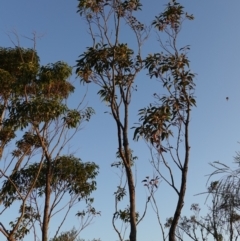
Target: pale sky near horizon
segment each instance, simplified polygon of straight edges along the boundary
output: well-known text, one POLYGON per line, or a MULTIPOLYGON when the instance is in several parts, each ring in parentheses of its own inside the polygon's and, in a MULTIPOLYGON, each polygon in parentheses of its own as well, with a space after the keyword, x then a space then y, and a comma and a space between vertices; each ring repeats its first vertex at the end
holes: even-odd
MULTIPOLYGON (((240 1, 213 0, 209 1, 179 0, 188 12, 195 16, 195 20, 184 24, 180 39, 181 45, 191 45, 189 56, 191 69, 196 75, 196 91, 197 107, 192 111, 190 136, 191 156, 188 187, 183 214, 188 216, 191 203, 198 203, 204 207, 205 196, 193 196, 206 190, 207 175, 213 170, 208 163, 215 161, 221 161, 231 165, 236 151, 240 150, 239 146, 240 100, 240 77, 239 73, 240 65, 240 17, 239 13, 240 1), (229 97, 228 102, 225 97, 229 97)), ((37 39, 37 50, 41 60, 41 65, 62 60, 73 66, 78 57, 90 44, 85 23, 77 13, 77 1, 55 0, 21 0, 0 0, 0 47, 13 47, 8 34, 15 30, 20 36, 30 36, 34 30, 41 38, 37 39)), ((100 172, 97 180, 98 188, 94 195, 96 209, 101 211, 101 216, 95 219, 93 224, 85 229, 81 234, 81 238, 87 239, 99 238, 103 241, 119 240, 111 224, 111 220, 114 210, 114 198, 113 193, 118 183, 118 179, 111 165, 114 161, 117 148, 116 129, 113 121, 110 116, 104 113, 107 108, 97 95, 98 87, 89 84, 86 99, 86 104, 93 107, 96 112, 91 121, 86 124, 73 144, 73 149, 79 149, 77 153, 83 161, 95 161, 100 167, 100 172)), ((151 176, 153 172, 148 163, 150 157, 148 149, 143 141, 131 143, 134 153, 138 156, 137 167, 137 209, 142 211, 146 195, 141 181, 146 176, 151 176)), ((138 121, 137 112, 141 107, 145 107, 153 100, 152 95, 158 87, 161 91, 161 87, 154 79, 150 80, 146 75, 142 74, 137 79, 139 90, 134 94, 131 109, 131 127, 138 121)), ((153 241, 160 240, 160 232, 155 214, 149 206, 149 211, 138 229, 138 241, 153 241)), ((175 204, 176 199, 172 192, 161 183, 157 194, 163 221, 173 214, 171 206, 175 204), (160 186, 164 186, 162 191, 160 186)), ((140 18, 150 24, 154 17, 161 12, 168 1, 144 0, 140 18)), ((70 105, 74 105, 85 94, 86 86, 79 85, 79 81, 74 74, 71 80, 75 81, 76 90, 72 97, 70 105)), ((158 51, 154 33, 152 31, 150 41, 145 44, 144 49, 145 53, 153 53, 158 51)), ((21 45, 25 47, 31 47, 32 43, 24 37, 20 37, 21 45)), ((69 218, 63 231, 71 229, 76 223, 69 218)), ((54 222, 51 227, 56 229, 54 222)), ((31 237, 25 240, 30 241, 31 237)), ((14 217, 13 213, 9 215, 14 217)))

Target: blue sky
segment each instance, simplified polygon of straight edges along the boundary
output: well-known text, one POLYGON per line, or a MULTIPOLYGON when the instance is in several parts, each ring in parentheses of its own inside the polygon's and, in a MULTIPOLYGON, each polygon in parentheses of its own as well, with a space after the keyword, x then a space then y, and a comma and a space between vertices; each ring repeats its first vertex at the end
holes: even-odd
MULTIPOLYGON (((186 199, 183 214, 189 214, 190 204, 198 202, 203 205, 205 197, 193 195, 205 190, 207 176, 212 170, 208 163, 219 160, 231 165, 235 154, 239 149, 239 132, 240 114, 239 110, 240 98, 239 92, 240 88, 239 74, 240 52, 240 33, 239 29, 240 17, 239 13, 240 1, 191 1, 183 0, 180 1, 188 12, 195 16, 195 20, 184 24, 179 43, 183 46, 188 44, 192 47, 189 56, 192 71, 196 73, 196 87, 197 107, 193 111, 191 119, 191 158, 186 199), (230 101, 225 101, 228 96, 230 101)), ((20 35, 21 47, 32 47, 32 42, 21 36, 30 36, 34 30, 41 38, 37 39, 37 50, 41 60, 41 65, 62 60, 73 66, 78 57, 90 43, 87 33, 87 27, 77 12, 77 1, 55 0, 50 1, 44 0, 39 1, 35 0, 0 0, 0 47, 6 47, 13 46, 8 36, 14 30, 20 35)), ((103 241, 117 240, 117 236, 111 225, 111 220, 114 208, 114 202, 113 193, 118 183, 118 178, 110 165, 115 159, 115 154, 117 147, 115 126, 110 116, 103 113, 108 109, 96 94, 98 90, 96 86, 89 85, 86 100, 86 104, 95 108, 96 114, 80 133, 72 147, 79 150, 78 155, 85 161, 93 161, 100 165, 100 173, 98 179, 98 189, 94 195, 96 209, 100 210, 102 214, 94 223, 82 232, 81 237, 86 239, 99 238, 103 241)), ((132 142, 134 153, 138 156, 137 167, 137 207, 140 212, 144 206, 145 194, 141 181, 145 176, 153 174, 148 162, 150 155, 144 141, 132 142)), ((134 93, 131 109, 131 127, 138 120, 137 113, 138 109, 147 105, 153 100, 152 95, 158 87, 161 92, 161 86, 142 73, 137 80, 139 87, 138 92, 134 93)), ((153 212, 149 209, 146 219, 140 225, 138 231, 138 241, 148 240, 152 241, 159 240, 160 232, 153 212)), ((149 25, 155 16, 163 10, 163 6, 168 1, 148 0, 142 0, 143 7, 139 17, 149 25)), ((175 195, 162 184, 157 195, 160 209, 163 215, 163 220, 172 214, 172 206, 175 202, 175 195)), ((70 102, 72 106, 82 97, 86 90, 86 86, 80 85, 73 74, 72 80, 75 81, 76 90, 70 102)), ((149 40, 144 47, 144 52, 153 53, 159 50, 154 33, 152 32, 149 40)), ((64 230, 70 229, 75 224, 69 219, 64 230)))

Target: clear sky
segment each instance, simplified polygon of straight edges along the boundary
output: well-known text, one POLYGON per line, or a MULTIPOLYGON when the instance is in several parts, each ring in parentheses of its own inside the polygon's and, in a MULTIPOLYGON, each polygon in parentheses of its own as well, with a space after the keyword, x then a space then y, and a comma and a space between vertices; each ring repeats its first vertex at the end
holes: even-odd
MULTIPOLYGON (((235 152, 239 150, 240 96, 240 74, 240 32, 239 28, 240 18, 239 12, 240 6, 240 1, 235 0, 231 1, 216 0, 208 1, 191 1, 183 0, 180 1, 189 13, 195 15, 195 20, 185 24, 181 36, 181 45, 191 45, 189 56, 192 71, 197 73, 196 84, 197 107, 193 110, 190 133, 191 143, 191 158, 186 199, 183 214, 189 214, 190 203, 199 203, 203 205, 205 197, 193 196, 200 192, 205 191, 207 176, 212 170, 208 163, 219 160, 231 165, 235 152), (226 97, 230 98, 226 102, 226 97)), ((7 0, 0 0, 0 47, 6 47, 13 46, 8 36, 12 31, 16 31, 19 35, 31 37, 31 33, 35 31, 41 38, 37 39, 37 50, 41 60, 41 65, 62 60, 73 66, 78 57, 90 43, 85 23, 77 13, 77 0, 55 0, 7 0)), ((107 109, 97 95, 97 88, 89 84, 86 103, 95 109, 96 114, 80 133, 73 145, 74 148, 79 150, 77 154, 85 161, 95 161, 100 167, 100 173, 98 179, 98 189, 94 195, 96 209, 101 211, 101 216, 96 219, 92 225, 87 228, 81 233, 81 237, 87 239, 99 238, 103 241, 110 241, 117 240, 117 236, 112 227, 111 220, 114 210, 114 198, 113 193, 118 183, 118 179, 111 165, 115 158, 115 153, 117 149, 116 131, 113 121, 110 116, 104 113, 107 109)), ((146 176, 153 174, 148 162, 150 155, 144 142, 132 143, 134 154, 138 156, 137 167, 137 209, 141 212, 144 205, 145 191, 140 181, 146 176)), ((158 87, 160 92, 162 87, 144 75, 140 75, 137 80, 139 87, 138 92, 134 93, 131 109, 131 127, 137 120, 137 113, 138 109, 147 105, 153 100, 152 95, 158 87)), ((156 223, 156 217, 150 208, 146 218, 138 228, 138 241, 148 241, 160 240, 160 230, 156 223)), ((173 206, 176 200, 171 191, 161 184, 157 196, 160 209, 163 215, 163 220, 173 214, 173 206)), ((168 1, 150 0, 143 0, 142 12, 139 17, 149 24, 157 14, 163 10, 163 6, 168 1)), ((156 43, 153 31, 150 39, 143 48, 146 53, 153 53, 159 50, 156 43)), ((80 85, 76 79, 76 91, 71 100, 72 105, 83 96, 87 88, 80 85)), ((32 47, 32 42, 24 38, 20 37, 21 47, 32 47)), ((75 224, 72 219, 67 221, 64 230, 71 229, 75 224)), ((71 80, 75 80, 74 74, 71 80)))

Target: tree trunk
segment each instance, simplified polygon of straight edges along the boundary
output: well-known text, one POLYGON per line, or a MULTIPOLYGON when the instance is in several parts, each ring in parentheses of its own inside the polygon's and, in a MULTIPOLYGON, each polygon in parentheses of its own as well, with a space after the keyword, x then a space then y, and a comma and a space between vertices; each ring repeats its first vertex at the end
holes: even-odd
POLYGON ((42 236, 42 241, 48 241, 48 235, 49 217, 50 202, 51 188, 51 164, 49 160, 48 159, 47 163, 46 184, 45 191, 45 196, 44 213, 43 219, 42 236))
POLYGON ((172 222, 171 227, 169 233, 169 241, 176 241, 176 239, 175 234, 177 226, 181 213, 182 208, 183 208, 184 203, 184 199, 186 191, 187 175, 188 169, 188 165, 186 165, 186 168, 184 165, 184 170, 182 174, 182 180, 181 187, 179 195, 179 197, 177 205, 172 222))
POLYGON ((189 158, 190 149, 189 142, 189 133, 188 133, 190 117, 190 105, 188 102, 188 106, 186 112, 187 113, 187 117, 185 123, 185 132, 184 136, 185 142, 185 155, 184 164, 181 170, 182 172, 182 177, 181 184, 178 201, 177 205, 172 222, 169 233, 169 241, 176 241, 175 233, 181 213, 182 207, 183 209, 185 195, 186 191, 187 179, 188 170, 189 158))
POLYGON ((13 235, 11 235, 6 239, 9 241, 16 241, 16 240, 13 235))
POLYGON ((135 189, 133 177, 131 167, 127 167, 126 170, 128 182, 129 193, 130 211, 130 237, 129 235, 130 241, 135 241, 137 240, 137 236, 136 219, 136 213, 135 196, 135 189))
POLYGON ((125 166, 128 183, 129 193, 130 213, 130 235, 129 237, 130 241, 135 241, 137 240, 137 236, 136 217, 136 212, 135 193, 135 189, 134 180, 131 168, 132 163, 130 149, 129 150, 128 131, 128 104, 129 100, 127 96, 127 98, 124 102, 125 108, 124 122, 123 139, 123 143, 126 161, 125 166))

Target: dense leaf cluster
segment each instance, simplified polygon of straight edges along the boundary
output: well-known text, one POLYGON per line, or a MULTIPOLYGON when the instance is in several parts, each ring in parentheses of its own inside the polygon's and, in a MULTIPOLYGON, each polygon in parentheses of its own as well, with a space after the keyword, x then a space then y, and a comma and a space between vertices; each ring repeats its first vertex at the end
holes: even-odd
POLYGON ((60 154, 77 131, 81 122, 85 120, 88 121, 94 113, 93 109, 89 107, 83 110, 68 108, 66 100, 74 90, 74 86, 68 81, 73 69, 64 62, 58 62, 44 66, 40 66, 39 57, 34 49, 14 48, 0 48, 0 85, 5 88, 0 89, 0 153, 9 163, 0 170, 2 182, 0 189, 0 201, 3 211, 14 204, 20 204, 19 213, 15 221, 11 221, 8 231, 1 222, 2 232, 9 241, 16 238, 22 239, 37 221, 46 232, 42 234, 46 240, 48 227, 53 211, 62 200, 64 194, 70 196, 69 206, 84 199, 88 204, 92 192, 97 188, 95 179, 98 172, 98 166, 94 163, 83 163, 79 158, 72 155, 66 155, 60 154), (38 203, 38 198, 45 199, 44 213, 42 213, 38 203), (4 155, 5 148, 11 155, 4 155), (53 203, 50 203, 50 198, 53 193, 53 203))

